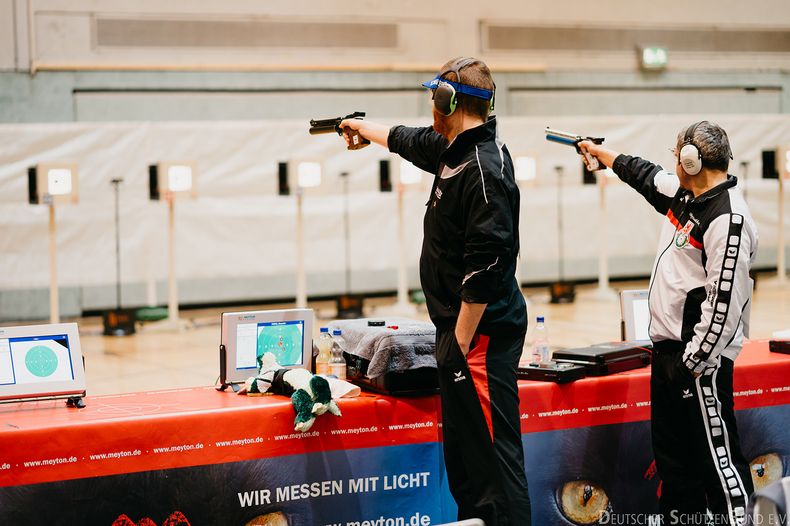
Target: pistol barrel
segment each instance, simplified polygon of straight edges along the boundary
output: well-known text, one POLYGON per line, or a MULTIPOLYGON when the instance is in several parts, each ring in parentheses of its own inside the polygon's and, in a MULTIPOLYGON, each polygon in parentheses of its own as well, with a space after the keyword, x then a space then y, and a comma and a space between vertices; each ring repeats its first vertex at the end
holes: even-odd
POLYGON ((341 118, 332 118, 334 119, 311 120, 310 125, 309 133, 313 135, 331 133, 335 132, 340 134, 340 131, 338 127, 341 121, 341 118))
POLYGON ((331 133, 337 133, 337 128, 333 125, 329 126, 311 126, 308 132, 312 135, 315 135, 331 133))
POLYGON ((545 131, 547 140, 567 145, 574 146, 583 138, 575 134, 570 133, 551 129, 546 127, 545 131))

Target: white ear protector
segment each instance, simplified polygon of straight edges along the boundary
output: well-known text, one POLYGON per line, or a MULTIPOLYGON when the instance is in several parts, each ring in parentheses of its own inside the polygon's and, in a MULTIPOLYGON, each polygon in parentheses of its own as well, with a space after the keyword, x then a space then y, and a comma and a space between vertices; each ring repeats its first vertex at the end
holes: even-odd
POLYGON ((693 141, 694 133, 699 125, 707 121, 702 121, 693 125, 688 128, 684 137, 684 141, 678 154, 678 161, 688 175, 695 175, 699 173, 703 166, 703 162, 702 155, 699 149, 693 141))

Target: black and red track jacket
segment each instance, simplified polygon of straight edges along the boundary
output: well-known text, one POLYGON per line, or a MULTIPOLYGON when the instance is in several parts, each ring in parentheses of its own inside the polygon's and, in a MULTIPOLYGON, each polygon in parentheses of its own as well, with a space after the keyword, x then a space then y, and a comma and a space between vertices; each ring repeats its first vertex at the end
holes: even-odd
POLYGON ((431 127, 419 128, 396 126, 390 130, 388 140, 389 149, 435 177, 424 219, 424 236, 420 261, 420 275, 430 317, 439 330, 453 327, 457 319, 462 301, 488 304, 477 330, 484 333, 494 331, 524 331, 526 327, 526 305, 514 275, 519 251, 519 190, 515 181, 512 159, 507 149, 498 137, 496 119, 492 116, 486 123, 459 134, 451 144, 431 127))

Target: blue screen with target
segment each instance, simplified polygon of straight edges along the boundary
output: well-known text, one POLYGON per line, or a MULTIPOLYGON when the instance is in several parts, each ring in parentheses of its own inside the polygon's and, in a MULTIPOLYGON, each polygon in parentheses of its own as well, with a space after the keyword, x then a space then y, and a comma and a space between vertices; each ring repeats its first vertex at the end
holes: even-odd
POLYGON ((68 336, 64 334, 29 337, 0 339, 0 385, 19 385, 46 382, 60 382, 74 380, 74 373, 72 365, 68 336))

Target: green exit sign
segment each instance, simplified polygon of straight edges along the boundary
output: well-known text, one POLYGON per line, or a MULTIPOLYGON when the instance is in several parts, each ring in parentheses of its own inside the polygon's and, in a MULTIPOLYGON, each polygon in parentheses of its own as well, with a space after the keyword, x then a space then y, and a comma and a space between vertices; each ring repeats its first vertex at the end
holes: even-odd
POLYGON ((668 50, 666 47, 658 46, 648 46, 640 49, 641 67, 646 70, 661 70, 666 68, 668 64, 668 50))

